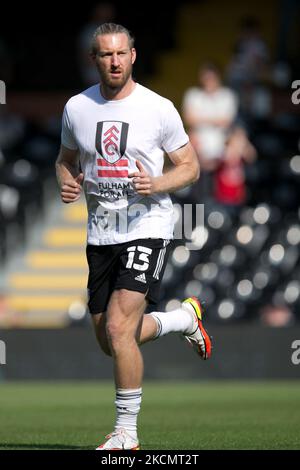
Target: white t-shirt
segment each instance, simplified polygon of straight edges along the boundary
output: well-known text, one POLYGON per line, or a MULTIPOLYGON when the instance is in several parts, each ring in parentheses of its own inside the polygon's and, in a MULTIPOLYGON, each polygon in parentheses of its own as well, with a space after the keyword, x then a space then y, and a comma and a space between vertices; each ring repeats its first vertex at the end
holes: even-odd
MULTIPOLYGON (((234 94, 230 89, 223 87, 220 88, 213 93, 207 93, 199 88, 193 87, 184 94, 183 105, 185 111, 199 118, 214 119, 228 119, 233 121, 237 113, 237 100, 234 94)), ((197 129, 197 134, 199 138, 199 150, 207 159, 219 158, 222 156, 226 138, 226 129, 218 126, 201 124, 197 129)))
POLYGON ((188 137, 184 130, 181 119, 172 102, 137 83, 130 96, 119 100, 106 100, 101 96, 99 83, 70 99, 65 106, 62 124, 62 144, 69 149, 80 149, 80 163, 84 178, 83 186, 87 202, 88 212, 88 244, 101 245, 122 243, 140 238, 160 238, 169 239, 173 238, 174 222, 172 202, 168 194, 162 193, 146 196, 139 195, 134 189, 128 174, 138 171, 135 160, 139 160, 147 172, 152 176, 162 176, 165 152, 169 153, 188 143, 188 137))

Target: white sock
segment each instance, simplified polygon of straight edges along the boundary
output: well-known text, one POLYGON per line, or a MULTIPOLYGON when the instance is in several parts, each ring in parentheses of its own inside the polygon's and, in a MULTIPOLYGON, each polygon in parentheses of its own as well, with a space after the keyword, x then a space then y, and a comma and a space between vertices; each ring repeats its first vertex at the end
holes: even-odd
POLYGON ((118 388, 116 391, 116 399, 115 401, 117 417, 116 418, 115 431, 119 428, 124 428, 132 438, 137 440, 137 419, 141 404, 142 394, 142 388, 134 389, 122 389, 118 388))
POLYGON ((150 315, 156 320, 157 324, 157 333, 155 338, 165 335, 171 332, 180 332, 185 333, 190 331, 193 326, 193 322, 192 317, 185 309, 180 308, 175 310, 167 312, 151 312, 150 315))

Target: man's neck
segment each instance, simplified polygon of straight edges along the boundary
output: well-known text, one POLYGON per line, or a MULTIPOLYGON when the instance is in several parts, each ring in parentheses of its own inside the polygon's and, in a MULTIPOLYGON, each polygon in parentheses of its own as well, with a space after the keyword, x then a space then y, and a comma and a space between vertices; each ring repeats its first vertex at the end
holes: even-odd
POLYGON ((103 84, 100 83, 100 87, 101 95, 107 100, 120 100, 125 98, 130 95, 133 91, 136 85, 132 78, 128 80, 128 82, 121 88, 114 88, 108 87, 103 84))

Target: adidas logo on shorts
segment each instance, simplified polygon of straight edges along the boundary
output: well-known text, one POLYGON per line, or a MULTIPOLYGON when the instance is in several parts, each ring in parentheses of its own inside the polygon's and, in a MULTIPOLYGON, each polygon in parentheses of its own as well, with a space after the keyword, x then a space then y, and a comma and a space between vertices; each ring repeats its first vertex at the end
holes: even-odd
POLYGON ((146 283, 146 278, 144 273, 141 274, 135 277, 135 280, 137 280, 141 282, 146 283))

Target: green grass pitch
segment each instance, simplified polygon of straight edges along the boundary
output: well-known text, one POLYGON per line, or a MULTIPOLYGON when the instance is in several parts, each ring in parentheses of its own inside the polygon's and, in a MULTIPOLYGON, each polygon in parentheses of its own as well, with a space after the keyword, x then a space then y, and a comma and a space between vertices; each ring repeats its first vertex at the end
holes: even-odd
MULTIPOLYGON (((139 419, 139 435, 143 450, 178 449, 300 449, 300 381, 288 382, 251 382, 216 381, 212 382, 144 382, 142 410, 139 419)), ((94 449, 112 429, 114 418, 114 391, 111 383, 96 382, 34 382, 22 382, 0 383, 0 449, 94 449)))

